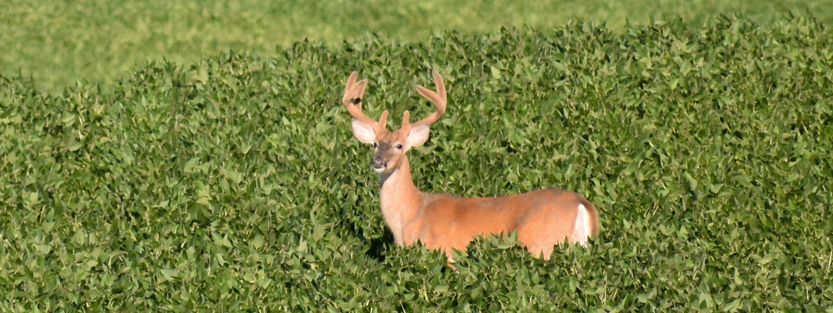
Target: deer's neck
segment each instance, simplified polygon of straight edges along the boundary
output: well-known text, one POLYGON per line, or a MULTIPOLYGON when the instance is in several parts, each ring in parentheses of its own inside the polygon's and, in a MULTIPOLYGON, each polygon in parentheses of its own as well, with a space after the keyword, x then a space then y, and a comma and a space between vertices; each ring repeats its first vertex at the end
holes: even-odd
POLYGON ((395 240, 398 245, 408 245, 413 244, 404 242, 403 237, 403 232, 408 225, 413 221, 417 214, 422 203, 422 194, 415 186, 412 179, 409 163, 407 156, 403 156, 402 164, 396 170, 388 174, 380 174, 380 193, 382 212, 388 226, 393 233, 395 240))

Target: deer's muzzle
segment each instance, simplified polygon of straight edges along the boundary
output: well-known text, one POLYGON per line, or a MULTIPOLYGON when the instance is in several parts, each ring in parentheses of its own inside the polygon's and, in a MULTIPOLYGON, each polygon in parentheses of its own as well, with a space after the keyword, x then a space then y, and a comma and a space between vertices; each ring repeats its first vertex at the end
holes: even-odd
POLYGON ((387 161, 386 163, 385 159, 380 156, 376 156, 373 160, 373 164, 372 165, 375 170, 381 170, 385 169, 387 161))

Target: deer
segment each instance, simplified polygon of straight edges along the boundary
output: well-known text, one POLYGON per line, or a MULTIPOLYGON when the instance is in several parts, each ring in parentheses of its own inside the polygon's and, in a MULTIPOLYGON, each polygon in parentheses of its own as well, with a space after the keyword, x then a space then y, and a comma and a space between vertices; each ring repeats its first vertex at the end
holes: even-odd
POLYGON ((567 242, 587 247, 588 239, 599 234, 599 218, 596 208, 580 194, 556 189, 548 189, 494 198, 467 198, 449 195, 423 193, 414 185, 407 153, 412 147, 423 145, 429 137, 429 127, 443 116, 447 107, 447 95, 444 82, 438 71, 432 73, 437 88, 435 92, 416 84, 417 92, 435 105, 435 111, 426 118, 411 125, 409 111, 405 111, 401 128, 392 132, 386 128, 388 111, 384 111, 377 122, 362 113, 362 97, 368 83, 366 79, 356 82, 359 73, 355 71, 348 77, 343 102, 352 117, 352 133, 360 142, 373 145, 374 153, 371 167, 379 176, 381 210, 386 224, 393 234, 395 245, 409 247, 420 241, 426 248, 442 251, 450 263, 454 263, 452 250, 465 251, 470 242, 478 236, 505 235, 515 232, 518 240, 532 256, 549 260, 555 245, 567 242))

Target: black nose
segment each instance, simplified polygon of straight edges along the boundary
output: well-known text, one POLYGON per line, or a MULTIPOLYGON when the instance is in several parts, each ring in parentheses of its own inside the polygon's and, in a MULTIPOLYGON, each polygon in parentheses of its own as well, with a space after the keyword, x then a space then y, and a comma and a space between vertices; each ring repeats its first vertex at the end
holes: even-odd
POLYGON ((384 168, 386 164, 385 160, 381 157, 375 157, 373 160, 373 167, 379 169, 384 168))

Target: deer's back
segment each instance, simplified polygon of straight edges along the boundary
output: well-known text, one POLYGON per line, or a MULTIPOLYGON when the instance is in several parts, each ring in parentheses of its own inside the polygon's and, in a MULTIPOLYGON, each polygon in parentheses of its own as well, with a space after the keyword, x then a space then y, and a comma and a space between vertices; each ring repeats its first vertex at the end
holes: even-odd
POLYGON ((550 189, 496 198, 465 198, 453 196, 426 194, 423 199, 423 206, 418 215, 419 239, 430 248, 443 248, 449 245, 460 250, 464 249, 476 235, 507 234, 518 230, 519 240, 526 236, 536 237, 545 234, 553 238, 568 236, 573 232, 579 204, 585 205, 595 216, 595 209, 581 196, 575 193, 556 189, 550 189))

